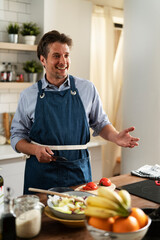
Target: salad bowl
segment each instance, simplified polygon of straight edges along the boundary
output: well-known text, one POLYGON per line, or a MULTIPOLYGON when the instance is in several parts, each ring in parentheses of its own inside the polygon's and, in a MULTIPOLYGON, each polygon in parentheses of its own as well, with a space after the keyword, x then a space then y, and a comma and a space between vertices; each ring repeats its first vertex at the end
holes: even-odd
POLYGON ((56 195, 52 196, 49 195, 48 197, 47 204, 51 212, 57 217, 62 219, 73 220, 84 220, 85 218, 84 210, 86 206, 85 203, 85 199, 89 196, 93 194, 85 192, 77 191, 67 191, 69 192, 64 192, 64 194, 73 196, 73 198, 67 198, 60 197, 56 195), (75 198, 80 200, 81 201, 76 201, 75 198))

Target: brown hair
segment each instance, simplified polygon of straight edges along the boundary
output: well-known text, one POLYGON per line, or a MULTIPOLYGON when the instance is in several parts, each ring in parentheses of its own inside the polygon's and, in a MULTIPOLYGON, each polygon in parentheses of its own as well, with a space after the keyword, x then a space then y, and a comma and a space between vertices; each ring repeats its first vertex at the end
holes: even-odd
POLYGON ((51 31, 50 31, 44 34, 39 43, 37 49, 37 55, 40 60, 40 56, 41 54, 44 58, 48 59, 47 58, 49 51, 48 45, 55 42, 59 42, 63 44, 67 44, 70 47, 72 47, 72 39, 68 36, 66 36, 63 32, 62 34, 55 30, 51 31))

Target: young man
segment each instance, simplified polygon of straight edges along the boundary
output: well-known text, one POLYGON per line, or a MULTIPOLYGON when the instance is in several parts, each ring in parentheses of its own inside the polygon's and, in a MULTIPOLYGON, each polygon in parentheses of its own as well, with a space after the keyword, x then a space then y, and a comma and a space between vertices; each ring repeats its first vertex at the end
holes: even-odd
POLYGON ((43 36, 39 43, 37 51, 37 55, 45 69, 46 74, 44 78, 23 91, 21 94, 17 110, 13 119, 11 129, 11 144, 14 150, 31 156, 26 161, 24 187, 24 193, 29 194, 28 188, 31 187, 46 189, 53 187, 67 186, 72 186, 86 183, 92 181, 89 154, 87 148, 87 144, 90 140, 90 126, 94 131, 94 136, 99 135, 105 139, 111 141, 120 146, 133 148, 138 145, 139 139, 131 136, 129 132, 134 130, 134 127, 126 129, 119 133, 112 125, 102 108, 101 101, 95 87, 90 81, 74 77, 68 74, 70 65, 70 51, 72 44, 72 39, 64 34, 57 31, 50 31, 43 36), (68 160, 61 159, 57 159, 56 156, 62 156, 68 160))

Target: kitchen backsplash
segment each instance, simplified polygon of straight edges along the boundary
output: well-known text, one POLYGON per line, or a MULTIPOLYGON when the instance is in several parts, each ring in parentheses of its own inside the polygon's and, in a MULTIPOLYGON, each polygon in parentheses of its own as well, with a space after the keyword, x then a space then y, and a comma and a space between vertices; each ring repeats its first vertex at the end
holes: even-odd
MULTIPOLYGON (((30 14, 31 10, 31 0, 0 0, 0 42, 8 42, 8 34, 6 30, 7 27, 10 22, 14 23, 15 22, 19 23, 20 25, 24 22, 30 22, 31 16, 30 14)), ((6 112, 11 113, 15 112, 17 105, 20 93, 23 89, 1 89, 0 87, 0 130, 2 126, 2 113, 6 112)), ((3 61, 4 62, 11 62, 12 64, 16 64, 19 72, 21 71, 22 67, 22 63, 31 59, 35 59, 36 58, 36 54, 31 52, 16 51, 0 50, 0 67, 3 61)), ((22 42, 20 37, 19 42, 22 42)))
MULTIPOLYGON (((8 42, 8 34, 6 30, 7 27, 10 22, 14 23, 15 22, 19 23, 20 25, 24 22, 30 22, 31 2, 31 0, 0 0, 0 42, 8 42)), ((2 133, 3 123, 3 119, 2 117, 4 112, 10 113, 14 113, 16 110, 19 97, 20 93, 23 89, 1 89, 0 87, 0 130, 2 133)), ((0 50, 0 66, 2 62, 11 62, 12 64, 16 64, 19 71, 21 71, 22 66, 22 62, 24 62, 31 59, 31 57, 35 58, 35 54, 28 52, 24 52, 22 51, 18 52, 16 51, 0 50)), ((20 37, 19 42, 22 42, 22 39, 20 37)))

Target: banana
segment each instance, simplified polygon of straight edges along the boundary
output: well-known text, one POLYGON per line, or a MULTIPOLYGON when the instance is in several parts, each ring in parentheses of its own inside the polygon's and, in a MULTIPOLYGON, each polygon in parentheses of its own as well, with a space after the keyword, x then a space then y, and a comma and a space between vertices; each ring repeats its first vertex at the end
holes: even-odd
POLYGON ((123 201, 120 195, 116 192, 114 190, 108 189, 107 188, 102 186, 102 188, 101 186, 98 190, 98 195, 109 199, 110 200, 116 203, 117 203, 117 204, 122 206, 123 201))
POLYGON ((120 197, 121 197, 123 202, 123 207, 124 205, 126 209, 132 208, 131 207, 131 197, 128 191, 122 189, 122 191, 121 189, 118 193, 120 197))
POLYGON ((86 203, 87 205, 92 206, 99 207, 103 208, 117 211, 120 210, 120 206, 116 203, 107 198, 99 196, 89 196, 88 198, 87 196, 86 203))
POLYGON ((99 207, 90 206, 88 205, 85 210, 85 215, 94 217, 105 218, 112 217, 117 215, 117 212, 112 210, 99 207))

